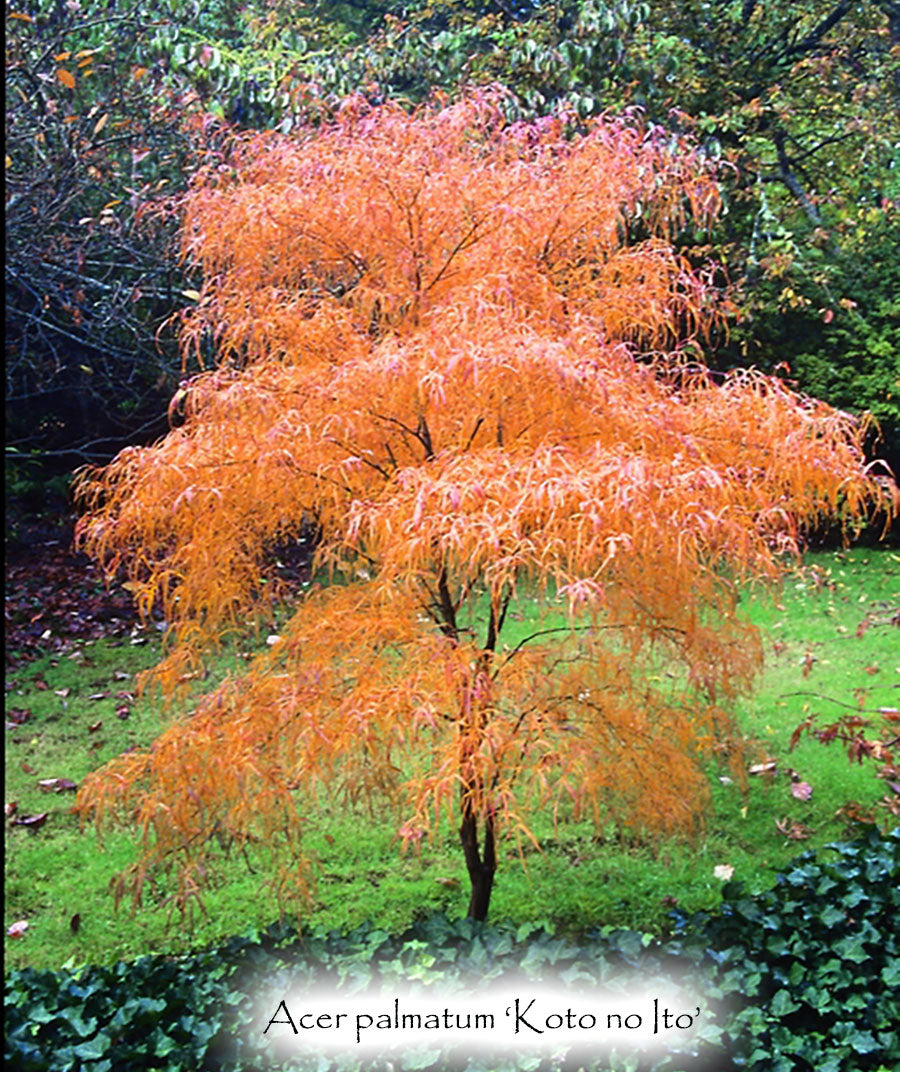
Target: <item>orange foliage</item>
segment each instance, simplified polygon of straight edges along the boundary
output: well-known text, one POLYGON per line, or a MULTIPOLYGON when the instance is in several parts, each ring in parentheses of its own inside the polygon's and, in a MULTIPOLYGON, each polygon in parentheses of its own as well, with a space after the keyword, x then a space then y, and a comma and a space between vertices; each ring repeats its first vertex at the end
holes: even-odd
MULTIPOLYGON (((498 97, 483 93, 456 105, 404 111, 349 102, 336 121, 290 138, 258 134, 238 139, 228 160, 197 175, 185 206, 184 253, 204 267, 204 289, 182 325, 185 353, 200 356, 213 342, 219 365, 188 381, 184 423, 153 447, 126 450, 106 469, 83 473, 81 541, 112 570, 127 568, 141 610, 162 609, 172 651, 155 673, 171 689, 208 647, 243 628, 261 599, 260 564, 266 550, 314 518, 321 534, 316 561, 341 579, 301 598, 279 641, 162 735, 148 753, 123 755, 85 782, 78 801, 83 815, 136 817, 145 830, 142 861, 121 882, 137 899, 152 867, 178 867, 181 905, 202 887, 207 850, 222 839, 265 846, 281 861, 302 861, 303 798, 324 787, 354 800, 384 793, 405 811, 401 837, 415 842, 447 814, 459 815, 476 916, 486 913, 499 835, 529 835, 528 810, 546 805, 654 830, 688 830, 706 799, 701 762, 729 726, 728 703, 751 682, 761 656, 755 632, 736 617, 735 582, 777 576, 802 527, 837 512, 848 522, 896 506, 896 491, 864 468, 861 424, 764 376, 741 371, 718 381, 696 362, 697 340, 716 314, 714 289, 668 243, 690 215, 701 221, 720 207, 714 178, 692 147, 629 120, 603 118, 573 137, 563 118, 506 126, 498 97), (529 636, 509 633, 517 601, 535 597, 555 615, 529 636)), ((281 885, 299 876, 286 865, 272 870, 281 885)))

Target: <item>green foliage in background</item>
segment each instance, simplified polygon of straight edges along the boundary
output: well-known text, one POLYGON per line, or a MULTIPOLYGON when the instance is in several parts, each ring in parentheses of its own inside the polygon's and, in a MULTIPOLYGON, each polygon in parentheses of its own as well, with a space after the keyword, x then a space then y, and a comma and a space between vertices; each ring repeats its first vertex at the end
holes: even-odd
POLYGON ((723 263, 738 312, 716 358, 718 365, 756 364, 767 370, 786 364, 802 389, 851 410, 870 409, 883 423, 883 453, 896 463, 900 457, 897 280, 900 118, 900 9, 888 0, 800 0, 781 7, 752 0, 717 5, 667 0, 380 0, 373 2, 177 0, 100 3, 29 0, 7 14, 8 237, 8 393, 17 405, 19 447, 58 449, 69 441, 99 456, 113 453, 115 433, 144 440, 164 426, 143 427, 152 414, 160 416, 179 376, 171 339, 162 326, 193 288, 171 245, 177 216, 147 208, 182 188, 200 153, 214 149, 223 123, 291 132, 305 117, 327 118, 348 94, 420 100, 435 90, 451 93, 495 81, 510 87, 510 110, 529 118, 565 105, 583 116, 638 106, 656 123, 693 130, 709 154, 721 158, 728 211, 711 233, 681 235, 681 243, 694 259, 723 263), (86 429, 106 420, 105 441, 90 448, 86 429))

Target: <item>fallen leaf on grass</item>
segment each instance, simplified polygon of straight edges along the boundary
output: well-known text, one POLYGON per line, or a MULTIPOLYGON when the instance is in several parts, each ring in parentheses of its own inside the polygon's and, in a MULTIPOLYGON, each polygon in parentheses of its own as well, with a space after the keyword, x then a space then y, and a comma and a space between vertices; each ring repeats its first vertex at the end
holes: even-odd
POLYGON ((80 913, 75 913, 70 920, 70 930, 72 934, 76 934, 80 927, 80 913))
POLYGON ((65 688, 54 690, 55 694, 63 698, 67 698, 71 692, 71 687, 65 687, 65 688))
POLYGON ((9 724, 20 725, 29 720, 33 713, 28 709, 23 709, 11 708, 5 713, 9 724))
POLYGON ((27 774, 33 774, 37 773, 35 769, 25 762, 23 762, 19 765, 22 771, 27 774))
POLYGON ((115 708, 115 716, 121 720, 127 720, 130 716, 130 708, 127 704, 123 704, 115 708))
POLYGON ((35 815, 18 817, 11 820, 11 825, 25 826, 31 829, 36 829, 41 827, 49 817, 49 813, 42 813, 35 815))
POLYGON ((713 872, 715 878, 726 882, 732 878, 734 871, 734 867, 731 865, 720 864, 715 866, 713 872))
POLYGON ((88 726, 88 732, 93 733, 101 729, 102 725, 102 720, 99 720, 95 723, 88 726))
POLYGON ((72 791, 76 791, 78 787, 74 781, 64 778, 51 778, 38 781, 38 787, 43 791, 47 792, 51 791, 55 792, 72 791))
POLYGON ((751 775, 760 775, 764 774, 768 775, 777 773, 777 764, 775 760, 771 760, 763 763, 750 766, 747 772, 751 775))
POLYGON ((8 818, 12 817, 15 813, 17 809, 17 802, 15 801, 5 802, 5 817, 8 818))
POLYGON ((802 781, 798 781, 791 784, 791 794, 797 799, 806 801, 811 797, 813 790, 812 786, 808 783, 802 781))
POLYGON ((10 925, 7 930, 7 936, 13 938, 22 938, 29 926, 28 922, 24 920, 20 920, 10 925))
POLYGON ((789 840, 805 840, 811 836, 811 830, 803 824, 792 820, 788 816, 781 820, 775 820, 775 824, 779 831, 789 840))
POLYGON ((46 681, 41 676, 35 675, 32 679, 35 688, 39 691, 47 691, 49 687, 46 681))

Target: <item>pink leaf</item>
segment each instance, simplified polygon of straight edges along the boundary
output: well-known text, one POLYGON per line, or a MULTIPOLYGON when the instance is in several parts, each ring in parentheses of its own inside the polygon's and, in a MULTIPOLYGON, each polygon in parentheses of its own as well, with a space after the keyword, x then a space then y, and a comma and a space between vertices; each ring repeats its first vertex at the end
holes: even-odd
POLYGON ((808 783, 800 781, 792 783, 791 788, 791 794, 796 798, 800 800, 807 800, 811 797, 813 790, 812 786, 808 783))
POLYGON ((24 920, 20 920, 10 925, 7 930, 7 936, 13 938, 18 938, 23 937, 29 926, 28 922, 24 920))

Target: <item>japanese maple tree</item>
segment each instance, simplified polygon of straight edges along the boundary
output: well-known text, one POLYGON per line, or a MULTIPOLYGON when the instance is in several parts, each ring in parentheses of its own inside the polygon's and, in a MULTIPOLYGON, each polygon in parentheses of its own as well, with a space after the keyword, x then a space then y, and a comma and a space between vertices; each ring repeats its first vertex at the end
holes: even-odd
POLYGON ((803 527, 837 511, 848 523, 895 505, 893 488, 868 474, 861 449, 863 428, 849 417, 754 372, 716 379, 699 363, 697 342, 717 312, 711 280, 674 252, 669 239, 691 216, 699 226, 720 208, 714 176, 693 148, 633 119, 602 118, 573 134, 565 116, 509 126, 495 94, 413 112, 351 100, 337 118, 292 135, 242 135, 224 161, 197 174, 185 206, 184 253, 202 267, 205 282, 181 329, 186 356, 215 353, 215 365, 187 381, 178 399, 184 422, 153 447, 124 450, 107 468, 83 473, 81 541, 113 571, 124 566, 142 612, 163 612, 170 651, 155 675, 170 690, 195 671, 204 652, 243 628, 273 587, 260 582, 267 550, 315 524, 318 582, 299 597, 276 642, 172 725, 148 751, 123 754, 84 783, 78 807, 102 824, 118 815, 143 827, 142 858, 119 881, 137 900, 150 873, 171 869, 182 906, 204 888, 210 853, 224 840, 273 852, 271 873, 281 896, 306 890, 303 843, 308 801, 324 788, 354 802, 382 795, 397 807, 402 841, 415 843, 449 816, 458 826, 471 886, 470 917, 486 917, 501 838, 531 836, 529 816, 540 807, 651 830, 686 830, 698 821, 707 793, 702 763, 729 729, 729 705, 759 667, 760 643, 736 612, 739 581, 775 577, 803 527), (528 631, 518 607, 536 600, 548 616, 528 631))

